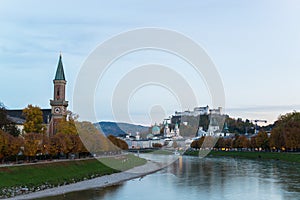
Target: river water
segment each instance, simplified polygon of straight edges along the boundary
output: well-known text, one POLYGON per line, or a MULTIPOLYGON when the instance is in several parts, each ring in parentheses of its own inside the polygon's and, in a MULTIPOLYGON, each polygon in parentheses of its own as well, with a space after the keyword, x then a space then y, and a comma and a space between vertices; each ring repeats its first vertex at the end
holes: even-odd
POLYGON ((199 200, 203 199, 208 200, 253 200, 263 199, 282 200, 300 200, 300 164, 286 163, 275 161, 259 161, 243 159, 225 158, 206 158, 202 159, 195 157, 179 157, 179 159, 161 171, 146 176, 142 178, 128 181, 118 185, 109 187, 75 192, 59 196, 44 198, 42 199, 49 200, 75 199, 78 200, 116 200, 158 200, 162 199, 167 200, 195 200, 199 200))

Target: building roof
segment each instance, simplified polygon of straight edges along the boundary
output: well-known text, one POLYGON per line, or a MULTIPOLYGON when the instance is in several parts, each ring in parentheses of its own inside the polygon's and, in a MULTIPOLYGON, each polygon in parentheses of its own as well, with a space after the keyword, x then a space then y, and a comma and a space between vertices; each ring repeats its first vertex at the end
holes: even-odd
POLYGON ((63 67, 62 60, 62 56, 60 53, 58 65, 55 77, 54 81, 55 80, 65 80, 64 70, 63 67))
POLYGON ((160 128, 155 124, 152 128, 152 134, 155 135, 160 133, 160 128))
MULTIPOLYGON (((23 110, 21 109, 19 110, 7 110, 7 114, 8 118, 14 122, 14 123, 19 124, 24 124, 25 120, 26 122, 25 116, 21 113, 23 113, 23 110)), ((41 109, 41 110, 43 113, 43 122, 44 124, 48 124, 50 119, 51 119, 51 109, 41 109)))

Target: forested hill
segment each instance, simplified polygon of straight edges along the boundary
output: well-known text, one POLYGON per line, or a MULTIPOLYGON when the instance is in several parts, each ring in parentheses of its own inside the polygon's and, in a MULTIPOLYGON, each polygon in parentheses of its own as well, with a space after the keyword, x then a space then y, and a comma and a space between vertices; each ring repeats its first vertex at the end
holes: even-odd
POLYGON ((145 133, 143 132, 148 132, 149 128, 149 127, 138 125, 126 123, 107 122, 98 122, 97 124, 96 122, 97 128, 101 128, 101 129, 106 136, 111 135, 118 136, 122 136, 126 134, 127 133, 132 133, 134 136, 136 132, 145 133))

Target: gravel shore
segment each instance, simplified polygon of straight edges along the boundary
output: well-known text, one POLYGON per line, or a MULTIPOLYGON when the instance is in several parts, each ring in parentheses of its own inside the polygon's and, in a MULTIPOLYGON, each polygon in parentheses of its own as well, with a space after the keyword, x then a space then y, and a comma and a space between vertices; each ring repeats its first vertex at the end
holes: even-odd
POLYGON ((14 199, 18 200, 25 199, 32 199, 50 196, 54 196, 66 193, 94 188, 99 188, 118 184, 118 183, 126 181, 132 179, 147 175, 148 174, 153 173, 165 167, 161 164, 156 162, 151 161, 147 161, 146 165, 139 166, 129 170, 122 172, 109 175, 107 175, 92 179, 76 183, 49 189, 44 190, 37 192, 31 193, 10 198, 9 197, 10 200, 14 199))

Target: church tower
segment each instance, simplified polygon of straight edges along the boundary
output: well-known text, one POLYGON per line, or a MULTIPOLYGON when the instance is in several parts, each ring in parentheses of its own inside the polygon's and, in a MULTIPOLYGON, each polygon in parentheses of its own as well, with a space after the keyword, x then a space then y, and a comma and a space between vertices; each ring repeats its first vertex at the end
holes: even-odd
POLYGON ((60 120, 65 118, 67 114, 67 111, 68 101, 65 100, 65 91, 66 83, 64 71, 62 61, 62 55, 60 54, 57 68, 54 80, 53 79, 54 87, 54 93, 53 100, 50 100, 51 110, 52 117, 51 118, 49 130, 49 134, 52 135, 56 134, 57 130, 57 125, 60 120))

